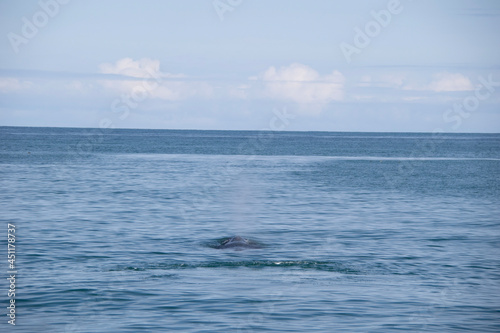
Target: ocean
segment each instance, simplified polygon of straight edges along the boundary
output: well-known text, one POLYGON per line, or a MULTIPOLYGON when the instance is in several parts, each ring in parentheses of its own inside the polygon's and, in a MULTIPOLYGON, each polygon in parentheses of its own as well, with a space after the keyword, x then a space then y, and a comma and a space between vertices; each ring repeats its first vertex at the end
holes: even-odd
POLYGON ((0 127, 1 221, 1 310, 0 332, 423 332, 500 332, 500 134, 367 133, 97 129, 0 127), (236 234, 260 245, 254 248, 221 248, 222 241, 236 234), (8 296, 10 272, 15 269, 15 296, 8 296), (15 299, 15 326, 11 324, 9 303, 15 299), (15 245, 15 261, 8 262, 8 244, 15 245))

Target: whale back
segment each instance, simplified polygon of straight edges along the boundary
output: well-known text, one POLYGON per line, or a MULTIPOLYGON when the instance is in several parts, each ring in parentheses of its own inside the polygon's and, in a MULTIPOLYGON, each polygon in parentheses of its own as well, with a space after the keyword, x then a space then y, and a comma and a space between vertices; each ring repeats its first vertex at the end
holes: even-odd
POLYGON ((257 249, 262 247, 257 242, 244 238, 240 236, 234 236, 225 239, 217 246, 214 248, 221 249, 226 249, 231 248, 236 250, 247 249, 257 249))

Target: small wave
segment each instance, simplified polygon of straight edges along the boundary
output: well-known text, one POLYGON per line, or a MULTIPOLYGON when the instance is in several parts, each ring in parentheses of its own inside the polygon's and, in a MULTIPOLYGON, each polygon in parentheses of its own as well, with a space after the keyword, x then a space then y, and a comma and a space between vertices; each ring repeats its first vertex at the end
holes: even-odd
MULTIPOLYGON (((492 157, 456 157, 434 156, 421 156, 417 157, 405 156, 370 156, 328 155, 315 154, 311 155, 305 154, 298 154, 296 155, 252 155, 252 161, 277 161, 288 160, 304 162, 327 160, 354 161, 500 161, 500 158, 492 157)), ((188 153, 184 154, 168 153, 116 153, 115 157, 139 159, 154 159, 161 160, 165 159, 183 161, 181 162, 208 160, 206 159, 219 160, 231 160, 236 162, 241 161, 248 161, 249 155, 245 155, 209 154, 211 155, 188 153)))
POLYGON ((486 158, 452 157, 401 157, 395 156, 391 157, 375 156, 325 156, 324 159, 337 160, 342 160, 365 161, 500 161, 500 158, 486 158))
POLYGON ((272 268, 284 269, 291 268, 296 268, 306 270, 311 270, 333 272, 348 274, 361 274, 361 272, 351 267, 345 265, 339 262, 331 261, 297 260, 254 260, 252 261, 212 261, 192 263, 180 262, 155 264, 144 266, 119 266, 108 270, 111 271, 138 271, 161 270, 177 270, 186 269, 209 268, 251 268, 255 269, 272 268))

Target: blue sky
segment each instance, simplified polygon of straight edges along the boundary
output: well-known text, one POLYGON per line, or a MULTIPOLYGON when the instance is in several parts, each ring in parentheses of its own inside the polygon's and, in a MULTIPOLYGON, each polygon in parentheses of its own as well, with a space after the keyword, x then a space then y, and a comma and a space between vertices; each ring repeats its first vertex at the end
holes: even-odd
POLYGON ((371 1, 295 0, 171 0, 127 1, 61 0, 15 1, 0 0, 0 125, 142 128, 207 129, 269 129, 276 112, 288 115, 285 130, 467 132, 500 132, 500 1, 472 0, 413 1, 409 0, 371 1))

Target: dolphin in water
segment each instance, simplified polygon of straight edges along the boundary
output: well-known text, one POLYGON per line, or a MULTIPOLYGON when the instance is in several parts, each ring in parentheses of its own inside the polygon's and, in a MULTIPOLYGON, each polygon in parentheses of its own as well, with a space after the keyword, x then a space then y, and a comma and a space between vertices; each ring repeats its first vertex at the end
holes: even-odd
POLYGON ((218 243, 214 248, 219 249, 228 249, 230 248, 235 250, 252 249, 259 249, 263 247, 258 243, 254 241, 244 238, 240 236, 234 236, 222 240, 219 245, 218 243))

